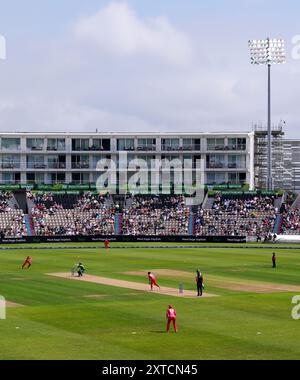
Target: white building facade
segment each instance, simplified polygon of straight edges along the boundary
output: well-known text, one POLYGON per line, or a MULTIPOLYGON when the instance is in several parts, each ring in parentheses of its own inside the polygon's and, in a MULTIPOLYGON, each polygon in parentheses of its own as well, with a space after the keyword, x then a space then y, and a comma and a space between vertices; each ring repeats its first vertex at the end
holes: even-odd
POLYGON ((102 159, 111 159, 118 162, 118 157, 121 152, 127 152, 128 161, 139 158, 149 162, 153 159, 181 159, 191 159, 195 162, 202 159, 204 163, 205 181, 206 185, 220 185, 224 184, 241 185, 248 184, 252 190, 255 186, 254 164, 255 142, 254 133, 222 133, 0 133, 0 184, 53 184, 57 183, 78 184, 95 183, 99 174, 97 170, 97 163, 102 159))

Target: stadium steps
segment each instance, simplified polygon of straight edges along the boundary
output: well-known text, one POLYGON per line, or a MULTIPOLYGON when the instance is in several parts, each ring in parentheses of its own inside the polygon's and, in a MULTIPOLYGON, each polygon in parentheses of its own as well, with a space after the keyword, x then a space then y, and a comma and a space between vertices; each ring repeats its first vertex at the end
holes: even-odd
POLYGON ((112 208, 114 204, 112 196, 111 195, 105 199, 105 206, 110 209, 111 208, 112 208))
POLYGON ((280 234, 281 230, 281 228, 283 220, 283 216, 281 215, 282 214, 278 215, 275 222, 274 227, 272 232, 274 233, 272 234, 278 234, 276 235, 280 234))
POLYGON ((24 214, 27 214, 28 212, 27 199, 26 194, 26 190, 16 190, 18 191, 14 191, 13 194, 17 203, 19 207, 19 208, 23 210, 24 214))
POLYGON ((115 231, 116 235, 121 235, 122 233, 122 213, 116 213, 115 216, 115 231))
POLYGON ((30 217, 30 215, 26 214, 25 216, 24 214, 24 219, 27 232, 28 237, 29 236, 33 236, 34 234, 33 228, 32 221, 30 217))
POLYGON ((126 198, 125 205, 126 209, 130 208, 132 205, 133 201, 133 197, 128 197, 130 198, 126 198))
POLYGON ((189 228, 188 226, 189 235, 191 236, 195 235, 195 228, 196 216, 192 213, 191 212, 189 219, 189 228))
POLYGON ((27 198, 27 201, 28 213, 31 213, 31 211, 35 206, 34 202, 30 199, 27 198))
POLYGON ((292 206, 292 209, 295 209, 300 208, 300 196, 299 194, 292 206))
POLYGON ((119 205, 119 210, 122 211, 125 206, 125 195, 119 195, 115 194, 114 196, 113 194, 113 201, 115 205, 119 205))
POLYGON ((274 206, 278 208, 278 210, 280 210, 284 201, 284 196, 276 198, 275 203, 274 201, 274 206))
POLYGON ((8 204, 10 208, 15 209, 19 209, 19 206, 13 194, 13 197, 9 199, 8 204))
POLYGON ((207 197, 203 204, 203 208, 204 210, 208 210, 212 209, 212 207, 215 201, 215 198, 213 197, 207 197))
MULTIPOLYGON (((73 209, 74 206, 80 197, 79 195, 75 194, 63 194, 59 195, 54 195, 53 198, 54 202, 55 202, 62 205, 64 209, 73 209)), ((51 207, 52 203, 50 202, 45 202, 46 207, 49 208, 51 207)))

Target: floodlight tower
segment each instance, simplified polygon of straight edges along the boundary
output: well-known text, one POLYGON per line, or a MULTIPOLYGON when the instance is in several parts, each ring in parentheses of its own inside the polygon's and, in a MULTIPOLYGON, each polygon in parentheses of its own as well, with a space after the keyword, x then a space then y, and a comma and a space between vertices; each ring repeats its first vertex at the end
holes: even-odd
POLYGON ((272 39, 268 38, 264 40, 249 40, 248 44, 250 49, 251 64, 258 65, 268 65, 268 165, 267 182, 267 186, 268 190, 273 190, 272 165, 272 141, 271 118, 271 65, 276 64, 282 64, 286 63, 286 58, 285 43, 283 39, 272 39))

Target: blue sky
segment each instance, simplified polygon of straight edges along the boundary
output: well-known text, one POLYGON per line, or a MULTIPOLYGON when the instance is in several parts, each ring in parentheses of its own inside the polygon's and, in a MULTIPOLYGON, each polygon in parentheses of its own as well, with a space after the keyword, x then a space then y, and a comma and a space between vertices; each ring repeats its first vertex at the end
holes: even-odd
POLYGON ((0 131, 15 130, 84 130, 150 130, 181 131, 250 130, 252 122, 266 120, 266 72, 264 68, 250 66, 247 42, 249 38, 281 37, 286 39, 288 51, 288 64, 273 69, 273 122, 277 123, 282 119, 286 121, 289 136, 298 138, 300 113, 298 109, 300 61, 291 58, 291 37, 300 34, 299 14, 300 4, 295 1, 236 1, 162 0, 158 1, 146 0, 113 1, 95 0, 28 0, 23 2, 15 0, 6 1, 0 0, 0 34, 6 37, 7 45, 7 60, 0 62, 0 131))

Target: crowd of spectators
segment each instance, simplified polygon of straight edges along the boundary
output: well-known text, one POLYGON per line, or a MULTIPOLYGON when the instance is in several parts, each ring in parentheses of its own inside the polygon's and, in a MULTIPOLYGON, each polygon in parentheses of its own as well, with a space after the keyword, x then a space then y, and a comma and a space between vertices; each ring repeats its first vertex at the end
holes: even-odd
POLYGON ((10 204, 9 206, 9 201, 11 200, 12 196, 13 196, 11 192, 0 192, 0 213, 3 213, 10 210, 11 208, 10 204))
MULTIPOLYGON (((106 235, 115 233, 115 208, 109 205, 106 197, 95 195, 89 192, 84 194, 78 198, 71 208, 64 208, 62 204, 57 203, 54 196, 51 193, 34 196, 29 195, 34 203, 34 207, 31 211, 34 229, 36 235, 44 235, 48 236, 59 235, 106 235)), ((68 204, 66 199, 64 203, 68 204)))
POLYGON ((298 207, 293 207, 294 202, 295 198, 292 194, 288 194, 286 198, 286 200, 281 209, 282 217, 281 233, 283 234, 290 235, 299 235, 300 233, 300 208, 298 207))
MULTIPOLYGON (((190 233, 191 221, 194 221, 194 235, 199 236, 240 236, 257 237, 258 241, 268 241, 274 239, 274 227, 277 216, 281 213, 282 217, 281 234, 300 235, 300 208, 293 208, 292 205, 295 199, 288 196, 282 208, 278 210, 275 196, 225 196, 220 193, 215 196, 214 203, 210 209, 206 209, 201 206, 194 212, 195 218, 191 218, 191 209, 186 206, 185 197, 178 195, 145 195, 127 196, 125 204, 119 208, 108 194, 103 196, 90 192, 78 195, 58 194, 47 192, 35 193, 28 191, 27 196, 30 205, 29 215, 32 221, 32 233, 40 236, 77 235, 113 235, 117 233, 115 227, 117 221, 121 222, 119 231, 124 235, 146 235, 150 236, 179 235, 186 235, 190 233), (116 213, 120 213, 120 218, 116 218, 116 213)), ((16 207, 12 192, 0 192, 0 236, 5 237, 19 237, 26 236, 27 232, 24 212, 16 207)))
POLYGON ((185 200, 183 196, 143 196, 139 195, 132 198, 131 206, 123 210, 123 235, 187 235, 188 233, 190 209, 185 204, 185 200))
POLYGON ((10 192, 1 192, 0 195, 0 236, 3 238, 9 237, 12 238, 19 238, 27 235, 27 233, 23 211, 18 209, 12 205, 13 194, 10 192))
POLYGON ((109 199, 109 195, 107 194, 106 196, 102 195, 95 195, 91 192, 87 192, 82 195, 77 201, 74 205, 74 209, 78 209, 83 211, 99 209, 105 209, 108 201, 109 199))
POLYGON ((197 212, 195 226, 195 234, 209 236, 265 236, 272 232, 277 215, 279 210, 275 206, 275 197, 259 196, 248 198, 227 198, 218 193, 211 209, 206 210, 200 207, 197 212))
POLYGON ((283 213, 283 218, 282 222, 281 231, 282 234, 293 235, 299 235, 300 233, 300 208, 290 208, 283 213))

